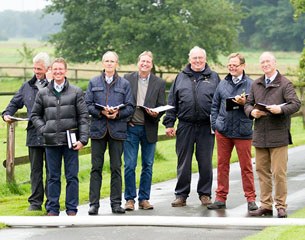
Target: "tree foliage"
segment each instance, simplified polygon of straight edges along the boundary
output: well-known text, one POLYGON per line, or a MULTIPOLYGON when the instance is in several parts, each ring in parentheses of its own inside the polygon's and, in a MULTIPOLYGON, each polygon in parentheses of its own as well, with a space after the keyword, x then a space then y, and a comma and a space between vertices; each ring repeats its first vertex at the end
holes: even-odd
POLYGON ((22 45, 22 49, 17 49, 17 51, 20 57, 20 59, 18 63, 24 63, 24 65, 26 68, 28 63, 32 63, 32 60, 35 50, 29 47, 28 47, 26 43, 23 43, 22 45))
MULTIPOLYGON (((305 17, 301 17, 295 21, 293 8, 289 0, 258 0, 254 1, 250 0, 245 0, 242 2, 243 10, 247 16, 242 22, 242 24, 244 31, 240 35, 240 40, 244 45, 245 47, 253 49, 267 49, 279 51, 300 51, 303 47, 303 40, 305 37, 304 27, 305 23, 305 17)), ((232 0, 235 2, 240 2, 240 0, 232 0)))
POLYGON ((305 0, 290 0, 293 6, 294 6, 295 12, 295 17, 299 17, 301 14, 305 13, 305 0))
POLYGON ((133 63, 140 52, 150 49, 155 55, 155 62, 158 66, 179 69, 187 62, 187 53, 193 46, 197 45, 206 49, 209 60, 217 62, 217 56, 221 53, 228 54, 237 44, 237 39, 240 29, 240 22, 243 15, 240 6, 227 0, 203 0, 199 1, 191 0, 128 0, 81 0, 77 1, 61 0, 51 0, 51 5, 45 10, 49 13, 58 12, 63 13, 64 19, 62 31, 52 36, 51 41, 55 46, 57 54, 61 55, 73 62, 86 62, 99 60, 102 53, 108 50, 112 49, 118 52, 123 63, 133 63))
POLYGON ((0 38, 2 41, 1 37, 2 35, 5 41, 8 38, 35 38, 41 40, 47 39, 48 35, 59 31, 61 26, 59 25, 62 21, 62 17, 58 13, 50 14, 44 14, 42 10, 30 11, 21 12, 19 11, 7 10, 0 12, 0 38))

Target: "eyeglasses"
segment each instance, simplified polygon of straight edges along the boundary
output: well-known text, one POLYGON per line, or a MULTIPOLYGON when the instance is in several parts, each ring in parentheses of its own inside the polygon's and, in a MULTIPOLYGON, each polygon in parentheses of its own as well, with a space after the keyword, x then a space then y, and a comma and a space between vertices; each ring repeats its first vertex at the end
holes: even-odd
POLYGON ((243 64, 238 65, 232 64, 227 65, 228 68, 237 68, 243 64))

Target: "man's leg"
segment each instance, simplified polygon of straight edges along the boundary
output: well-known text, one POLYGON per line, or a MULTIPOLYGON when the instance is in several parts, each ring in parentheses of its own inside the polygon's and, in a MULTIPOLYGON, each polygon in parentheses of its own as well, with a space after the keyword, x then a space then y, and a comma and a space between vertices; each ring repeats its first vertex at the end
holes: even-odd
POLYGON ((77 213, 77 208, 79 201, 79 182, 78 178, 79 166, 78 151, 74 151, 73 149, 69 149, 66 145, 66 147, 63 147, 64 155, 65 176, 66 178, 66 201, 65 199, 66 209, 66 210, 69 215, 69 212, 77 213))
POLYGON ((135 199, 137 195, 136 190, 136 176, 135 172, 137 164, 138 155, 139 143, 139 127, 141 127, 136 125, 133 127, 128 125, 127 138, 124 142, 124 169, 125 185, 125 189, 124 196, 126 201, 135 199))
POLYGON ((229 193, 229 181, 230 161, 231 155, 234 145, 232 139, 228 138, 221 134, 216 131, 217 151, 218 158, 217 165, 217 185, 216 196, 215 201, 226 202, 228 193, 229 193))
POLYGON ((109 149, 110 161, 111 179, 110 200, 112 209, 113 208, 115 208, 121 205, 122 195, 122 184, 121 167, 122 163, 121 158, 123 151, 123 141, 121 140, 116 140, 112 138, 109 135, 109 149))
POLYGON ((256 198, 254 179, 252 163, 251 156, 251 146, 252 140, 250 139, 235 139, 234 142, 238 156, 241 170, 242 182, 244 193, 247 200, 247 202, 255 202, 256 198))
POLYGON ((31 194, 27 201, 31 204, 30 205, 29 210, 41 210, 41 207, 43 202, 44 196, 43 175, 44 150, 44 148, 40 147, 30 147, 28 148, 30 163, 31 171, 30 175, 31 185, 31 194))
POLYGON ((48 163, 49 178, 48 179, 48 201, 46 209, 47 209, 47 212, 53 214, 58 215, 60 207, 59 203, 59 199, 61 191, 61 174, 62 156, 63 154, 62 147, 46 147, 46 156, 48 163))
POLYGON ((211 192, 213 177, 212 160, 214 145, 215 138, 213 134, 211 134, 210 125, 205 125, 201 126, 197 126, 195 131, 196 141, 196 153, 195 153, 198 164, 199 174, 199 178, 197 186, 197 190, 199 197, 204 196, 211 197, 211 192))
POLYGON ((181 198, 185 199, 189 196, 192 170, 192 158, 194 150, 194 144, 195 138, 192 124, 186 124, 180 122, 177 129, 176 144, 176 152, 178 157, 177 172, 177 183, 175 189, 175 194, 177 198, 181 198))
POLYGON ((147 140, 146 134, 144 126, 143 125, 143 129, 141 137, 141 145, 142 167, 140 180, 139 195, 139 201, 148 200, 150 199, 150 195, 152 178, 153 167, 155 150, 156 146, 156 143, 149 143, 147 140))
POLYGON ((287 208, 286 200, 287 198, 287 173, 288 151, 288 146, 282 146, 284 147, 272 148, 271 151, 271 167, 273 175, 275 189, 274 194, 275 195, 274 199, 276 204, 275 205, 276 209, 282 208, 285 209, 287 208))
POLYGON ((102 172, 104 161, 104 155, 106 148, 107 143, 105 139, 91 139, 91 163, 92 165, 90 173, 89 197, 90 207, 94 206, 99 209, 100 192, 102 183, 102 172))
POLYGON ((260 197, 261 207, 265 209, 272 210, 273 199, 272 198, 272 182, 271 163, 269 149, 267 148, 259 148, 255 147, 256 155, 256 171, 258 175, 260 188, 260 197))

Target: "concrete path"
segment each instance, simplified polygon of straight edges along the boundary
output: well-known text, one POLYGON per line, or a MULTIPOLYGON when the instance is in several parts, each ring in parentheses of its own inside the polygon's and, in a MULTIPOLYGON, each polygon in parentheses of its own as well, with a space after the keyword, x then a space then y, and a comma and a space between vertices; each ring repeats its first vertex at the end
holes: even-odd
MULTIPOLYGON (((192 190, 186 207, 174 208, 169 205, 174 198, 174 190, 176 179, 152 185, 151 203, 155 206, 154 210, 137 210, 118 216, 111 213, 109 198, 101 200, 99 216, 88 216, 88 205, 79 206, 79 214, 75 217, 67 217, 63 211, 59 217, 0 217, 0 221, 17 228, 0 230, 0 239, 19 239, 44 240, 60 238, 61 239, 127 239, 167 239, 171 238, 178 239, 239 239, 257 232, 266 226, 293 225, 305 225, 305 220, 292 218, 284 219, 277 219, 275 208, 273 218, 254 218, 248 216, 246 200, 243 195, 239 165, 232 163, 230 173, 230 192, 227 203, 227 209, 214 211, 201 205, 196 192, 198 174, 193 174, 192 181, 192 190)), ((288 215, 299 209, 305 207, 305 146, 301 146, 289 150, 288 179, 288 215)), ((217 171, 214 169, 213 196, 216 186, 217 171)), ((258 191, 258 181, 255 174, 255 182, 258 191)))

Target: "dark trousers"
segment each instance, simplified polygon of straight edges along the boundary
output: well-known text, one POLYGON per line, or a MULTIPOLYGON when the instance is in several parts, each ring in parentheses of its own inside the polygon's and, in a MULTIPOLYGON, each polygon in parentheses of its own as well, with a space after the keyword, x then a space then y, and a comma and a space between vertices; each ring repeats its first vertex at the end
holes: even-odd
POLYGON ((111 182, 110 195, 110 199, 111 207, 121 205, 122 195, 122 184, 121 167, 122 163, 121 159, 123 151, 123 141, 114 139, 107 134, 104 138, 100 139, 91 139, 91 156, 92 166, 90 174, 90 191, 89 196, 90 206, 95 205, 93 206, 99 207, 100 194, 102 183, 102 173, 104 162, 104 156, 108 142, 109 147, 108 147, 110 159, 111 182))
POLYGON ((48 196, 47 211, 55 214, 59 214, 60 204, 59 206, 59 201, 61 190, 61 176, 62 156, 64 159, 64 169, 66 181, 66 192, 65 203, 67 212, 77 212, 77 208, 79 200, 79 184, 78 175, 79 167, 78 152, 68 148, 68 146, 58 146, 56 147, 46 147, 46 157, 48 164, 49 175, 48 182, 48 196))
POLYGON ((177 129, 176 148, 176 152, 178 157, 177 174, 177 182, 175 190, 176 197, 188 198, 190 191, 190 186, 192 174, 192 157, 195 149, 195 155, 198 165, 199 175, 199 179, 197 185, 197 192, 199 196, 205 195, 207 196, 211 196, 211 192, 213 176, 212 167, 212 158, 214 145, 214 141, 215 137, 211 132, 210 125, 190 124, 192 123, 179 122, 177 129))
POLYGON ((30 162, 30 167, 31 171, 30 175, 31 189, 31 194, 28 199, 28 201, 32 207, 41 207, 43 203, 44 199, 44 195, 45 193, 47 199, 48 194, 47 193, 47 175, 48 177, 47 163, 45 160, 44 162, 45 156, 45 151, 44 147, 28 147, 28 150, 30 162), (45 161, 46 176, 45 186, 43 180, 43 167, 44 163, 45 161))

